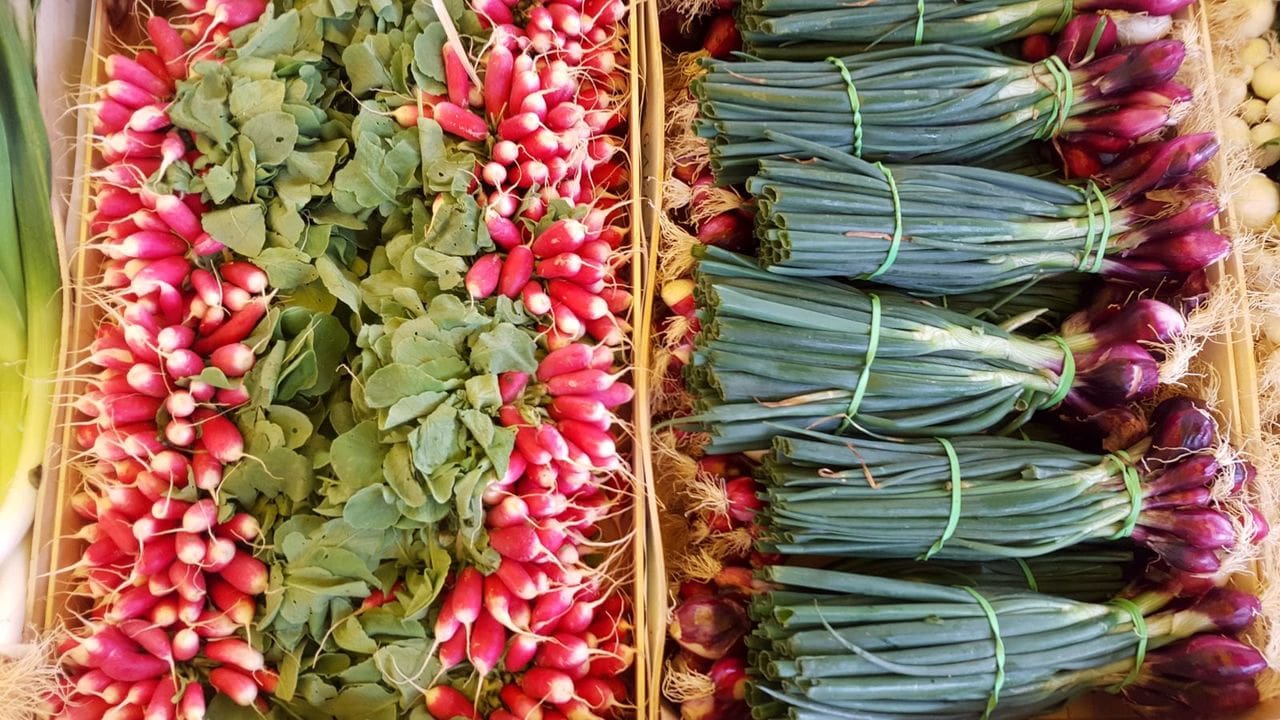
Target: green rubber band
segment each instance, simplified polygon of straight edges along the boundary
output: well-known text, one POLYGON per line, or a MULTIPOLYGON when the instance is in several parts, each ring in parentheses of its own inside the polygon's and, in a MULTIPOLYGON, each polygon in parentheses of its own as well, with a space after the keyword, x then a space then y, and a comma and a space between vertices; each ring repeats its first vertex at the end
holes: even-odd
MULTIPOLYGON (((1081 61, 1082 64, 1092 60, 1104 34, 1107 24, 1111 20, 1105 15, 1098 15, 1099 20, 1096 25, 1085 54, 1081 61)), ((1073 0, 1067 0, 1069 5, 1073 0)))
POLYGON ((1090 264, 1090 254, 1096 241, 1095 234, 1097 230, 1096 224, 1097 216, 1094 211, 1092 193, 1085 189, 1080 191, 1083 196, 1087 217, 1086 235, 1079 262, 1076 269, 1081 272, 1086 272, 1090 264))
POLYGON ((1123 526, 1111 539, 1122 539, 1131 536, 1137 525, 1142 508, 1143 496, 1137 469, 1129 463, 1127 454, 1122 458, 1118 453, 1107 456, 1107 460, 1116 462, 1121 472, 1125 487, 1130 499, 1130 511, 1123 526))
POLYGON ((1071 19, 1074 15, 1074 5, 1073 0, 1064 0, 1062 10, 1058 19, 1053 28, 1048 34, 1055 35, 1061 31, 1071 19))
POLYGON ((1138 637, 1138 642, 1134 654, 1134 665, 1124 680, 1108 689, 1108 692, 1117 693, 1138 679, 1141 668, 1144 663, 1149 641, 1149 631, 1141 608, 1131 601, 1124 598, 1116 598, 1107 603, 1126 611, 1132 619, 1134 632, 1138 637))
POLYGON ((950 473, 951 494, 949 515, 947 523, 940 537, 920 559, 926 561, 942 549, 947 541, 953 536, 960 519, 962 503, 962 481, 959 461, 952 443, 945 438, 934 438, 937 442, 941 444, 948 458, 950 473))
POLYGON ((1070 73, 1061 58, 1051 55, 1043 61, 1044 67, 1049 73, 1053 80, 1053 86, 1052 90, 1054 101, 1051 112, 1047 115, 1045 125, 1035 134, 1035 139, 1045 139, 1053 137, 1061 132, 1067 120, 1074 101, 1074 89, 1070 73))
POLYGON ((1112 218, 1111 219, 1109 202, 1101 189, 1094 181, 1090 180, 1088 186, 1098 201, 1102 223, 1101 232, 1094 261, 1089 271, 1096 274, 1101 272, 1106 253, 1107 245, 1111 231, 1112 218))
POLYGON ((1021 570, 1027 583, 1029 591, 1035 592, 1039 592, 1038 583, 1030 567, 1022 558, 1013 558, 1021 570))
POLYGON ((862 156, 863 138, 862 119, 860 109, 860 103, 854 82, 849 70, 843 61, 837 57, 828 57, 826 61, 834 65, 838 70, 847 87, 848 98, 853 116, 854 132, 854 154, 857 158, 862 156))
POLYGON ((893 206, 894 220, 894 229, 886 255, 882 263, 877 269, 861 278, 865 280, 874 279, 891 268, 895 261, 900 248, 903 232, 903 217, 899 191, 890 168, 877 161, 876 166, 883 174, 889 189, 893 206))
POLYGON ((847 423, 852 424, 866 391, 869 380, 871 366, 874 361, 878 346, 881 322, 881 308, 879 296, 869 292, 871 308, 871 317, 869 327, 869 338, 864 363, 846 414, 847 423))
POLYGON ((922 44, 923 40, 925 13, 925 0, 917 0, 917 11, 918 13, 914 40, 914 44, 918 46, 922 44))
POLYGON ((1058 344, 1064 352, 1063 365, 1060 375, 1059 384, 1053 393, 1041 404, 1041 408, 1047 409, 1055 406, 1064 400, 1071 388, 1075 378, 1075 362, 1073 354, 1069 346, 1061 336, 1050 336, 1050 340, 1058 344))
POLYGON ((971 595, 980 606, 986 615, 992 630, 996 668, 993 683, 993 687, 984 712, 981 720, 988 720, 996 707, 1005 681, 1005 649, 996 612, 987 599, 974 589, 970 587, 961 587, 971 595))

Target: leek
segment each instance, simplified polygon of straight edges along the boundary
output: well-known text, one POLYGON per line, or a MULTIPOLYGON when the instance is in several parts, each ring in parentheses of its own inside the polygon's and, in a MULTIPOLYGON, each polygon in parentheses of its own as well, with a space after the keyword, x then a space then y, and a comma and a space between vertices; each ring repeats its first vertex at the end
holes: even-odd
POLYGON ((44 457, 54 398, 53 393, 58 363, 63 299, 57 241, 51 209, 51 177, 49 143, 37 99, 32 56, 19 34, 20 21, 14 9, 6 3, 0 13, 0 182, 0 401, 0 498, 7 497, 18 482, 34 482, 44 457))

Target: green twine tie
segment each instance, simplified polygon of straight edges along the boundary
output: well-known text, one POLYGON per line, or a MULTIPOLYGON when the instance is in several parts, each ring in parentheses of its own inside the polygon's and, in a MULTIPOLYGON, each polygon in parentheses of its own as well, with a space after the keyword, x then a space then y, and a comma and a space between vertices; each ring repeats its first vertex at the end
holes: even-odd
POLYGON ((879 297, 872 293, 867 293, 870 300, 871 317, 869 323, 867 350, 865 356, 864 365, 859 375, 857 384, 846 414, 846 425, 852 424, 865 394, 869 379, 871 366, 874 361, 877 350, 881 325, 881 306, 879 297))
POLYGON ((1005 679, 1005 648, 1001 634, 999 622, 996 612, 987 599, 974 589, 970 587, 961 587, 974 598, 986 615, 991 627, 994 644, 994 651, 996 668, 991 692, 984 712, 981 720, 988 720, 998 703, 1005 679))
POLYGON ((914 44, 918 46, 922 44, 923 40, 925 16, 925 0, 917 0, 917 20, 915 29, 914 44))
POLYGON ((1101 272, 1112 227, 1109 202, 1102 190, 1093 180, 1089 180, 1086 189, 1082 190, 1088 215, 1088 224, 1085 242, 1077 271, 1097 274, 1101 272), (1100 219, 1101 227, 1095 227, 1095 219, 1100 219), (1097 245, 1095 254, 1095 232, 1099 233, 1096 240, 1097 245), (1095 199, 1097 211, 1095 215, 1095 204, 1095 199), (1092 261, 1089 257, 1093 253, 1092 261))
POLYGON ((1074 89, 1070 73, 1061 58, 1052 55, 1043 61, 1043 66, 1053 79, 1052 95, 1054 101, 1050 111, 1047 115, 1045 124, 1035 134, 1035 139, 1046 139, 1054 137, 1061 132, 1069 116, 1071 108, 1074 102, 1074 89))
POLYGON ((1019 567, 1022 572, 1027 583, 1028 589, 1033 592, 1039 592, 1037 580, 1028 564, 1021 558, 1014 557, 1013 559, 1019 567))
POLYGON ((960 518, 962 503, 962 480, 958 457, 951 442, 945 438, 934 438, 942 446, 947 456, 950 473, 951 494, 949 515, 947 523, 941 535, 935 543, 918 559, 927 561, 944 547, 945 543, 953 536, 960 518))
POLYGON ((1127 612, 1132 619, 1134 632, 1139 639, 1134 653, 1134 665, 1124 680, 1108 689, 1108 692, 1117 693, 1138 679, 1141 668, 1144 663, 1149 641, 1149 631, 1141 608, 1131 601, 1124 598, 1116 598, 1108 603, 1127 612))
POLYGON ((903 217, 899 191, 890 168, 877 161, 876 166, 884 175, 890 194, 893 207, 894 221, 894 227, 886 257, 877 269, 861 278, 865 280, 874 279, 890 269, 896 260, 900 247, 903 235, 903 217))
POLYGON ((838 70, 846 85, 849 102, 853 116, 854 132, 854 156, 861 158, 863 149, 863 137, 862 118, 860 110, 860 101, 850 72, 843 60, 837 57, 827 57, 826 62, 833 64, 838 70))
POLYGON ((1106 461, 1115 462, 1121 472, 1125 487, 1130 499, 1130 511, 1123 526, 1111 539, 1121 539, 1131 536, 1137 525, 1142 508, 1142 490, 1137 470, 1129 461, 1129 455, 1123 451, 1118 451, 1107 456, 1106 461))
POLYGON ((1074 15, 1074 4, 1073 0, 1064 0, 1062 10, 1053 28, 1048 34, 1055 35, 1059 33, 1067 24, 1074 15))
POLYGON ((1075 377, 1075 363, 1074 356, 1069 346, 1061 336, 1052 336, 1048 338, 1058 344, 1064 352, 1063 364, 1057 388, 1040 406, 1044 409, 1054 407, 1064 400, 1071 388, 1075 377))

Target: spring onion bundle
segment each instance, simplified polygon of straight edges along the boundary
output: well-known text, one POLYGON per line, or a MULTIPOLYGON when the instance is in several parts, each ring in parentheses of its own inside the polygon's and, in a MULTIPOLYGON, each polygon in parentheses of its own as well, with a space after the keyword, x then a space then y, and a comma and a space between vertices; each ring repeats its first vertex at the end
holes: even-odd
POLYGON ((753 261, 715 248, 698 248, 702 323, 686 378, 701 412, 684 420, 711 434, 708 452, 719 453, 766 447, 783 427, 830 431, 852 427, 878 434, 904 437, 972 434, 1003 425, 1016 428, 1036 411, 1065 401, 1080 408, 1112 407, 1145 396, 1156 386, 1158 370, 1154 358, 1137 341, 1164 341, 1181 330, 1182 320, 1175 310, 1155 301, 1139 301, 1095 332, 1033 341, 970 317, 924 305, 899 295, 866 293, 838 282, 780 278, 759 269, 753 261))
POLYGON ((1215 633, 1234 633, 1248 627, 1261 610, 1257 598, 1237 591, 1216 588, 1186 607, 1165 609, 1169 595, 1159 591, 1102 604, 1086 603, 1029 592, 991 592, 807 568, 771 566, 762 571, 765 579, 783 587, 756 597, 750 611, 760 622, 749 639, 755 683, 749 696, 753 718, 897 720, 912 718, 943 720, 1032 717, 1094 688, 1111 688, 1149 707, 1195 711, 1166 717, 1201 717, 1215 705, 1192 705, 1216 694, 1222 698, 1216 709, 1223 714, 1258 701, 1253 679, 1267 667, 1262 655, 1243 643, 1215 633))
POLYGON ((968 585, 984 591, 1014 592, 1028 590, 1088 602, 1104 602, 1119 594, 1134 573, 1135 555, 1131 550, 1106 549, 1082 546, 1039 557, 1004 560, 997 559, 980 562, 951 561, 934 559, 927 562, 885 559, 846 559, 827 565, 825 569, 921 582, 952 585, 968 585))
POLYGON ((711 161, 717 180, 725 185, 745 180, 760 158, 792 152, 794 147, 765 135, 772 129, 874 161, 960 163, 995 157, 1036 139, 1067 137, 1077 133, 1104 134, 1128 143, 1167 125, 1172 103, 1185 98, 1185 88, 1161 89, 1180 67, 1185 49, 1178 41, 1160 41, 1123 49, 1070 70, 1057 56, 1030 64, 984 50, 948 45, 926 45, 871 52, 825 62, 754 61, 748 62, 702 61, 706 72, 690 85, 699 104, 698 135, 712 140, 711 161))
POLYGON ((1207 266, 1229 252, 1229 241, 1206 227, 1218 210, 1216 203, 1179 188, 1176 182, 1211 158, 1217 146, 1212 134, 1182 136, 1162 144, 1142 173, 1103 190, 1096 182, 1072 185, 976 167, 874 164, 797 139, 790 140, 822 160, 764 159, 746 187, 757 199, 756 225, 760 265, 775 274, 794 276, 855 277, 913 292, 959 294, 1022 284, 1041 276, 1073 272, 1130 276, 1130 262, 1152 260, 1171 271, 1186 272, 1207 266), (1144 193, 1166 188, 1157 199, 1147 200, 1144 193))
POLYGON ((1045 33, 1057 34, 1076 13, 1119 10, 1168 16, 1190 3, 1186 0, 985 0, 957 3, 950 0, 883 0, 863 5, 837 5, 819 0, 745 0, 740 4, 739 23, 745 50, 756 57, 801 59, 864 52, 878 45, 937 43, 984 47, 993 47, 1009 40, 1045 33))
MULTIPOLYGON (((1039 556, 1083 543, 1125 539, 1153 549, 1173 567, 1190 572, 1214 572, 1220 567, 1215 552, 1235 547, 1241 530, 1251 535, 1253 511, 1239 497, 1234 468, 1221 468, 1211 455, 1201 454, 1143 471, 1140 467, 1149 439, 1125 452, 1104 456, 1079 452, 1060 444, 984 436, 892 441, 807 434, 803 437, 777 437, 757 476, 765 486, 765 549, 792 555, 806 555, 927 559, 935 557, 968 561, 1039 556), (1226 475, 1230 492, 1213 491, 1218 474, 1226 475)), ((1175 425, 1181 421, 1175 412, 1163 421, 1175 425)))

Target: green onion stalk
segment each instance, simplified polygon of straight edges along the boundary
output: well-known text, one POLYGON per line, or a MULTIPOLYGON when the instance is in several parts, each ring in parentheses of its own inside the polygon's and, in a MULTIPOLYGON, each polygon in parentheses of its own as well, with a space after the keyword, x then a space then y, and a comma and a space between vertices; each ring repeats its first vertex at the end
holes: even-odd
MULTIPOLYGON (((777 436, 756 475, 764 487, 761 550, 786 554, 867 558, 953 559, 963 561, 1037 557, 1082 544, 1121 540, 1152 550, 1174 568, 1195 574, 1219 571, 1218 553, 1255 540, 1253 520, 1256 513, 1239 494, 1213 491, 1219 475, 1234 479, 1234 468, 1222 468, 1211 454, 1191 454, 1177 462, 1142 465, 1150 437, 1125 451, 1107 455, 1078 452, 1064 445, 1013 438, 968 436, 945 439, 887 440, 839 437, 807 432, 790 437, 777 436)), ((1164 422, 1179 422, 1174 414, 1164 422)))
POLYGON ((910 437, 954 436, 1020 427, 1034 412, 1063 404, 1086 413, 1123 405, 1150 394, 1157 386, 1158 366, 1153 356, 1139 342, 1165 342, 1182 331, 1183 320, 1176 310, 1154 300, 1139 300, 1102 327, 1087 333, 1032 340, 971 317, 925 305, 904 296, 866 292, 836 281, 777 277, 759 269, 754 260, 709 246, 699 246, 697 274, 700 328, 685 378, 697 412, 679 422, 710 435, 707 453, 727 453, 768 447, 771 437, 792 428, 910 437))
POLYGON ((1102 134, 1129 144, 1169 124, 1171 105, 1183 96, 1181 90, 1159 102, 1148 89, 1166 83, 1180 67, 1185 52, 1181 42, 1169 40, 1124 48, 1069 70, 1057 56, 1032 64, 980 49, 948 45, 925 45, 885 50, 815 62, 763 61, 733 62, 709 59, 702 61, 705 72, 690 84, 701 114, 695 125, 697 133, 711 142, 711 165, 720 184, 745 181, 761 158, 795 152, 793 145, 766 136, 769 129, 874 161, 936 163, 968 163, 1001 155, 1037 139, 1070 138, 1075 134, 1102 134))
POLYGON ((1083 602, 1032 592, 1005 592, 929 584, 811 568, 771 566, 761 571, 764 579, 780 588, 754 598, 750 614, 759 622, 747 640, 753 682, 748 694, 752 718, 802 720, 961 720, 1030 718, 1054 709, 1089 690, 1110 689, 1147 707, 1184 708, 1188 713, 1167 717, 1222 717, 1203 714, 1214 708, 1192 705, 1206 697, 1202 685, 1217 690, 1231 710, 1257 702, 1256 678, 1267 666, 1260 653, 1228 635, 1245 631, 1261 612, 1256 596, 1218 587, 1189 603, 1170 605, 1166 594, 1156 591, 1103 604, 1083 602))
POLYGON ((803 148, 820 160, 763 159, 745 187, 756 197, 755 223, 760 265, 772 273, 789 276, 857 278, 917 293, 961 294, 1023 284, 1043 276, 1073 272, 1132 277, 1129 260, 1154 260, 1170 272, 1186 273, 1204 268, 1229 253, 1230 241, 1208 228, 1219 209, 1217 203, 1180 188, 1177 181, 1200 168, 1217 150, 1212 133, 1179 137, 1163 143, 1144 173, 1104 189, 1096 183, 1068 184, 979 168, 941 165, 878 165, 815 144, 766 132, 766 137, 783 139, 803 148), (1149 202, 1146 192, 1165 191, 1149 202))
POLYGON ((1105 602, 1120 594, 1140 570, 1132 549, 1118 549, 1100 546, 1079 546, 1043 556, 1024 559, 997 559, 980 562, 953 561, 933 559, 926 563, 913 560, 849 558, 823 565, 825 569, 936 584, 971 586, 984 591, 1013 592, 1028 590, 1085 602, 1105 602))
POLYGON ((941 43, 990 48, 1015 39, 1041 34, 1057 35, 1077 13, 1122 10, 1160 16, 1171 15, 1191 3, 1187 0, 982 0, 960 3, 943 0, 878 0, 874 3, 837 5, 819 0, 742 0, 737 18, 745 51, 754 56, 773 59, 803 59, 865 52, 878 46, 941 43))

